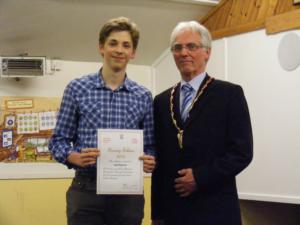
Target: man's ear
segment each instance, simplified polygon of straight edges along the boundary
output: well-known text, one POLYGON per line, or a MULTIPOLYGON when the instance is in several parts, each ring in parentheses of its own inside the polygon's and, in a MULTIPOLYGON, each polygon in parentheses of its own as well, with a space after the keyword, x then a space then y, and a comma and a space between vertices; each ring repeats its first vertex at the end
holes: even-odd
POLYGON ((133 59, 135 58, 136 54, 136 49, 133 49, 133 51, 130 58, 133 59))
POLYGON ((207 48, 209 49, 206 49, 206 55, 207 53, 206 59, 206 63, 209 59, 211 54, 211 48, 207 48))
POLYGON ((99 43, 98 45, 99 53, 100 53, 103 58, 104 56, 104 46, 103 45, 99 43))

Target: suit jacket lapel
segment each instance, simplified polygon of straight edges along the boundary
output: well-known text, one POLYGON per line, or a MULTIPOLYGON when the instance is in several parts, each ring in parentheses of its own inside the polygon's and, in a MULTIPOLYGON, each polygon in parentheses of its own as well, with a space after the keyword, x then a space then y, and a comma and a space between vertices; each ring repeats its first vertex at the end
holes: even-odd
MULTIPOLYGON (((198 113, 200 113, 204 103, 206 102, 206 97, 211 89, 213 85, 212 86, 213 80, 204 91, 195 103, 192 109, 189 113, 189 116, 185 122, 184 127, 186 127, 197 117, 198 113)), ((197 92, 197 96, 205 84, 211 77, 208 75, 207 75, 201 84, 197 92)))
POLYGON ((180 82, 176 87, 174 95, 174 116, 177 122, 179 127, 182 129, 183 127, 183 122, 181 118, 180 109, 180 82))

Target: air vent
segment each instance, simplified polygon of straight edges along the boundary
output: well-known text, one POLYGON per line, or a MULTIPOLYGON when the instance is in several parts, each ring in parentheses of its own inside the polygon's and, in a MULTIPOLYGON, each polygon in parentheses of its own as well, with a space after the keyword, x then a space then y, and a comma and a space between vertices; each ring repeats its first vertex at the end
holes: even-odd
POLYGON ((45 57, 0 57, 1 59, 1 71, 0 73, 1 77, 37 77, 44 76, 45 74, 45 65, 46 61, 45 57))

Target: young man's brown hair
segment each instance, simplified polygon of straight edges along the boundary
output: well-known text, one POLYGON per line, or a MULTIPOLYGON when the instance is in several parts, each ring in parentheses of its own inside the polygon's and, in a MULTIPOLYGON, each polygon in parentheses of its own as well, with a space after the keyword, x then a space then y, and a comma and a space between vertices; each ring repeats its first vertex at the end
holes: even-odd
POLYGON ((130 33, 133 44, 133 48, 136 49, 138 45, 139 37, 139 31, 136 24, 130 21, 128 18, 124 17, 120 17, 109 20, 105 23, 101 30, 99 34, 99 44, 104 45, 106 40, 107 39, 111 32, 120 31, 127 31, 130 33))

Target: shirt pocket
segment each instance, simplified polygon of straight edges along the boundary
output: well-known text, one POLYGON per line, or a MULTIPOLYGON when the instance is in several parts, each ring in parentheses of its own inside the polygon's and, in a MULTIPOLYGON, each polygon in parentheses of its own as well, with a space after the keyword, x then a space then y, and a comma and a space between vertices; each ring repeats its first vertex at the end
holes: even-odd
POLYGON ((137 104, 129 104, 127 107, 126 111, 125 124, 126 129, 137 129, 142 128, 142 124, 144 116, 144 111, 141 105, 137 104))
POLYGON ((101 124, 102 119, 103 121, 102 115, 103 117, 102 108, 100 102, 96 102, 88 101, 90 102, 85 102, 80 105, 80 110, 79 115, 80 113, 80 118, 79 120, 81 124, 80 127, 91 128, 97 128, 98 124, 101 124))

